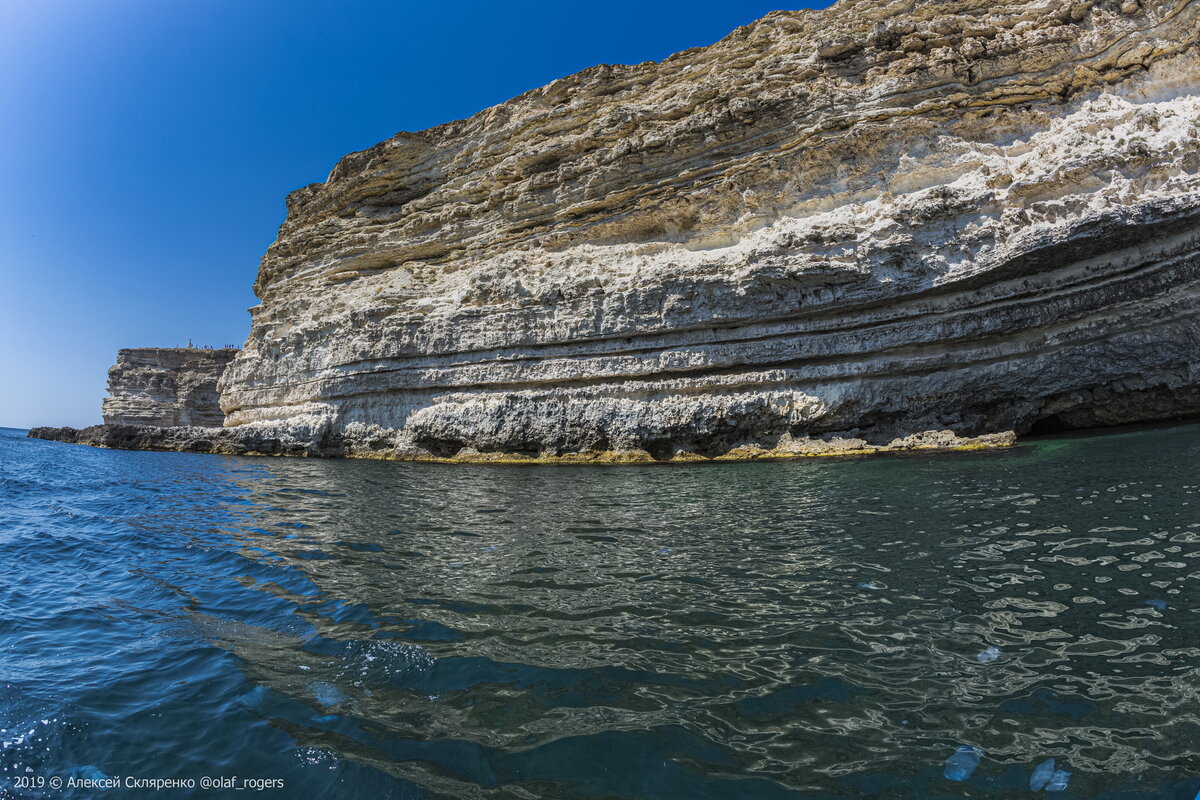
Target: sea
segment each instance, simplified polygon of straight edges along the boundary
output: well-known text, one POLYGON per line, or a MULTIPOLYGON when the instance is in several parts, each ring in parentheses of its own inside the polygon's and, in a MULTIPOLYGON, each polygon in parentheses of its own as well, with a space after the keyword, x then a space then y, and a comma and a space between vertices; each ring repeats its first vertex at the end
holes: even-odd
POLYGON ((550 798, 806 799, 897 798, 1195 798, 1200 783, 1200 425, 1182 425, 1030 440, 1008 450, 748 463, 628 466, 472 466, 114 451, 27 439, 23 430, 0 429, 0 797, 550 798), (1068 786, 1060 791, 1030 790, 1034 768, 1052 757, 1068 786))

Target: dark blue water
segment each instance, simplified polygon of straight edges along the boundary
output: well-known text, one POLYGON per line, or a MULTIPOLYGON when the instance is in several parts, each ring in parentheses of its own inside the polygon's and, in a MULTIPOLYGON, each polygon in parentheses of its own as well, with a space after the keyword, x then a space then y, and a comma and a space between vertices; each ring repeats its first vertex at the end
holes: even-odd
POLYGON ((1002 452, 782 463, 649 467, 477 467, 107 451, 24 439, 22 431, 0 430, 0 797, 245 797, 245 790, 198 788, 203 777, 276 779, 286 786, 256 796, 340 798, 1003 798, 1026 796, 1033 766, 1051 756, 1073 773, 1062 798, 1187 798, 1200 787, 1200 426, 1045 440, 1002 452), (197 780, 197 789, 59 790, 35 781, 87 777, 197 780), (944 780, 943 764, 960 744, 986 753, 968 782, 944 780))

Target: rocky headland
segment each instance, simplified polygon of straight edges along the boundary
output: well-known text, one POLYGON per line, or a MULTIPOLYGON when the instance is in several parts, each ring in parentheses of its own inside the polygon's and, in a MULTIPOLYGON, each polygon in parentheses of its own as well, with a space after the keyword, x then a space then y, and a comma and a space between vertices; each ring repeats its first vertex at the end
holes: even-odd
POLYGON ((225 418, 219 404, 218 382, 226 367, 239 351, 235 348, 176 347, 172 348, 131 348, 119 350, 116 362, 108 371, 108 395, 102 402, 103 424, 80 429, 68 427, 37 427, 28 432, 31 438, 131 449, 157 449, 209 451, 204 445, 179 446, 179 433, 189 431, 186 439, 204 441, 215 431, 222 431, 225 418))
POLYGON ((110 426, 85 439, 106 446, 464 461, 633 461, 768 457, 931 447, 993 446, 1022 433, 1176 418, 1200 412, 1200 0, 939 0, 922 4, 843 0, 825 11, 776 11, 711 45, 647 64, 590 68, 463 120, 393 138, 340 160, 327 179, 289 195, 286 220, 260 265, 249 339, 219 379, 224 428, 110 426))
POLYGON ((238 353, 238 349, 168 348, 120 349, 115 365, 108 372, 108 395, 102 404, 105 425, 125 425, 222 427, 225 419, 219 403, 218 382, 227 366, 238 353))

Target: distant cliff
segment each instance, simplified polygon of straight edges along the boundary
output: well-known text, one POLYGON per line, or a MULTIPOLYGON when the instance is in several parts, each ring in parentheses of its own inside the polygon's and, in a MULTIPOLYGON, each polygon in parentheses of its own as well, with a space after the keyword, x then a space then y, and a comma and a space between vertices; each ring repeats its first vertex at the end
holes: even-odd
POLYGON ((712 44, 654 63, 590 68, 462 120, 395 137, 340 160, 326 180, 290 194, 286 219, 259 268, 249 339, 219 381, 227 428, 219 435, 111 432, 106 441, 152 446, 410 459, 658 460, 757 457, 866 449, 899 441, 961 443, 952 435, 910 438, 928 430, 970 436, 1171 419, 1200 409, 1200 0, 842 0, 825 11, 776 11, 712 44))
POLYGON ((115 365, 108 372, 108 397, 103 400, 103 417, 106 425, 129 425, 223 427, 224 415, 220 408, 217 384, 228 364, 238 353, 238 349, 161 348, 120 349, 115 365))

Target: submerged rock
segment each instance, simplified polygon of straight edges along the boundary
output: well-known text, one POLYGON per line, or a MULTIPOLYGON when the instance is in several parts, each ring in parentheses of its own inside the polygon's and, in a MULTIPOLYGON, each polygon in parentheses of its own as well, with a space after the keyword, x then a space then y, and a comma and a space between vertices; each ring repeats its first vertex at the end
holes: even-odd
POLYGON ((994 646, 988 646, 985 650, 976 655, 976 660, 982 663, 988 663, 997 660, 1001 654, 1002 651, 998 648, 994 646))
POLYGON ((1064 791, 1067 787, 1071 773, 1061 769, 1056 769, 1053 774, 1045 786, 1045 791, 1049 792, 1064 791))
POLYGON ((1034 791, 1039 791, 1043 789, 1051 779, 1055 772, 1055 759, 1048 758, 1037 766, 1034 770, 1030 779, 1029 784, 1030 789, 1034 791))
POLYGON ((972 746, 963 745, 957 748, 947 761, 944 771, 944 778, 955 781, 967 781, 978 766, 982 755, 981 751, 972 746))
POLYGON ((314 681, 309 687, 312 695, 319 705, 323 707, 332 707, 348 701, 351 698, 338 688, 324 681, 314 681))

